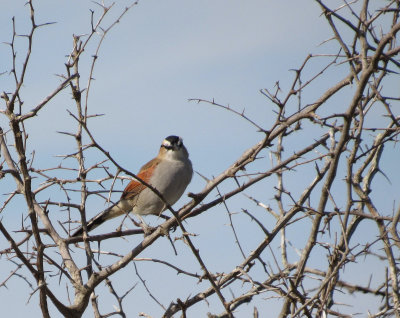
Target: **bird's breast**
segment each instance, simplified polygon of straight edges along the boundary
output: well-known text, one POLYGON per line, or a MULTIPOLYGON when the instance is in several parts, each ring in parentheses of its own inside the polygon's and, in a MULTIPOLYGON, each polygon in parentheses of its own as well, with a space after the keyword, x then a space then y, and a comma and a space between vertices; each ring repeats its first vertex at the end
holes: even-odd
POLYGON ((179 198, 183 193, 187 186, 191 180, 193 171, 192 172, 192 167, 190 162, 174 161, 168 161, 166 162, 161 162, 157 167, 154 172, 153 176, 150 180, 150 182, 164 197, 170 204, 174 204, 179 198))
MULTIPOLYGON (((191 180, 193 172, 191 163, 189 160, 186 162, 175 160, 166 160, 158 164, 154 171, 152 176, 149 181, 149 184, 159 191, 167 202, 172 205, 181 197, 191 180)), ((160 214, 165 208, 164 202, 150 189, 145 189, 140 194, 137 203, 136 208, 133 209, 133 212, 141 215, 150 214, 160 214)))

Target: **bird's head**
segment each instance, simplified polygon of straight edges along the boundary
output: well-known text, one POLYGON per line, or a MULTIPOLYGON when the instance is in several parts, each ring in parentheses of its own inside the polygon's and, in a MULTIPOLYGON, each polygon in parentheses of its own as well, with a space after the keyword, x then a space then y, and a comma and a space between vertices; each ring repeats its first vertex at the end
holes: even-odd
POLYGON ((165 158, 176 159, 186 159, 189 157, 188 152, 185 146, 184 146, 182 138, 178 136, 172 135, 167 137, 166 137, 161 144, 159 156, 161 156, 165 158))

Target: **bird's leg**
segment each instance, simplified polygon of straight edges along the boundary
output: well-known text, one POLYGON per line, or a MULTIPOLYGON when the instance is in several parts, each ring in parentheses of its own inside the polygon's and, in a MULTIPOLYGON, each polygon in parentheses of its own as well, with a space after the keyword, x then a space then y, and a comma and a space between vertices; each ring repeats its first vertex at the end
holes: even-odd
POLYGON ((153 232, 154 232, 155 228, 148 225, 147 224, 141 216, 142 215, 138 215, 138 216, 141 221, 141 223, 137 224, 143 229, 144 233, 144 236, 148 236, 149 235, 153 232))

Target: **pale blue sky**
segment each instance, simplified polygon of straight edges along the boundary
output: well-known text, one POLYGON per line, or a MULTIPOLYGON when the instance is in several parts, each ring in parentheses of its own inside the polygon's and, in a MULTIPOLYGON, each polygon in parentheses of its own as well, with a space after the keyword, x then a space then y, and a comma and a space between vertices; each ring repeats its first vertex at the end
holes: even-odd
MULTIPOLYGON (((240 111, 246 109, 246 115, 267 129, 274 120, 271 103, 258 92, 263 88, 272 88, 278 79, 283 89, 288 88, 294 75, 289 69, 298 68, 308 54, 331 52, 331 44, 318 45, 331 36, 317 5, 311 1, 286 0, 282 1, 262 0, 246 1, 231 0, 211 1, 151 1, 139 2, 107 36, 99 54, 89 101, 89 112, 106 115, 90 122, 91 130, 99 142, 127 169, 136 172, 143 163, 155 156, 163 137, 173 134, 182 136, 189 151, 195 170, 210 178, 219 174, 247 148, 259 140, 260 135, 253 126, 233 114, 210 105, 187 102, 191 98, 215 99, 218 103, 227 104, 240 111)), ((72 46, 72 34, 86 34, 90 29, 90 8, 100 10, 92 1, 39 0, 34 2, 37 16, 37 23, 58 22, 38 30, 35 38, 32 57, 23 91, 26 110, 32 108, 58 85, 59 79, 54 75, 64 73, 64 64, 72 46)), ((57 164, 61 161, 53 156, 74 151, 75 145, 72 138, 61 136, 56 131, 75 131, 75 123, 67 114, 67 109, 74 111, 74 103, 67 89, 41 112, 39 117, 28 122, 30 150, 35 149, 37 168, 57 164)), ((231 271, 241 258, 236 247, 232 245, 233 239, 224 207, 218 207, 188 222, 189 231, 200 234, 194 241, 212 271, 231 271), (229 256, 220 258, 221 252, 229 256)), ((191 290, 191 280, 175 276, 163 267, 149 263, 138 263, 139 271, 149 283, 149 287, 167 306, 171 289, 176 293, 173 299, 193 294, 209 286, 203 281, 195 290, 191 290), (154 286, 150 275, 162 276, 163 284, 154 286)), ((1 303, 12 302, 19 305, 12 308, 13 317, 40 317, 37 305, 37 295, 25 306, 30 291, 21 289, 27 285, 22 280, 14 279, 8 284, 9 289, 0 288, 1 303)), ((0 42, 10 42, 11 17, 15 15, 18 33, 26 32, 29 18, 25 1, 3 0, 0 5, 0 42)), ((161 240, 145 252, 144 257, 164 258, 194 272, 200 273, 197 263, 187 248, 178 241, 179 257, 173 257, 171 248, 167 240, 161 240)), ((140 309, 157 318, 162 311, 147 294, 139 281, 137 290, 123 303, 129 317, 135 317, 140 309)), ((129 266, 111 278, 121 293, 138 281, 133 266, 129 266)), ((192 308, 190 317, 204 317, 206 312, 220 313, 224 310, 215 298, 211 298, 209 309, 204 303, 192 308)), ((243 226, 237 230, 249 252, 264 235, 259 232, 249 232, 249 227, 243 226)), ((310 100, 344 75, 339 72, 331 74, 303 98, 310 100)), ((273 192, 265 193, 276 184, 274 179, 265 181, 253 190, 268 204, 272 204, 273 192)), ((92 44, 80 61, 82 85, 86 84, 90 62, 94 49, 92 44)), ((263 300, 261 295, 255 303, 261 313, 275 315, 280 304, 263 300)), ((10 70, 10 50, 6 44, 0 47, 0 72, 10 70)), ((227 202, 232 209, 239 212, 243 206, 255 207, 241 196, 227 202)), ((115 301, 104 292, 101 305, 103 313, 111 311, 115 301)), ((187 191, 199 192, 205 184, 196 174, 187 191)), ((307 236, 302 238, 298 231, 287 234, 299 250, 307 236)), ((15 215, 4 214, 3 219, 18 227, 21 221, 21 211, 15 215)), ((118 1, 108 21, 112 20, 131 1, 118 1)), ((10 76, 3 74, 0 78, 0 90, 10 91, 10 76)), ((243 305, 239 309, 236 317, 248 317, 254 307, 243 305)), ((140 239, 133 237, 121 243, 121 248, 127 250, 140 239)), ((93 206, 92 216, 102 208, 102 202, 89 201, 93 206)), ((321 59, 312 64, 317 70, 328 61, 321 59)), ((307 172, 299 168, 300 178, 307 179, 307 172)), ((116 241, 104 243, 101 248, 113 247, 116 241)), ((354 303, 355 307, 365 313, 365 305, 354 303)), ((7 128, 5 119, 0 116, 0 126, 7 128)), ((99 159, 95 155, 88 158, 88 164, 99 159)), ((295 174, 289 183, 301 182, 295 174)), ((189 200, 185 195, 175 207, 189 200)), ((84 317, 92 317, 92 311, 89 307, 84 317)), ((315 138, 310 133, 304 132, 303 138, 315 138)), ((238 217, 239 222, 249 222, 248 218, 238 217)), ((266 215, 265 220, 274 224, 274 219, 266 215)), ((317 262, 326 262, 321 250, 321 259, 317 258, 317 262)), ((394 185, 382 184, 394 192, 394 185)), ((60 285, 60 293, 66 288, 60 285)), ((389 159, 388 166, 395 164, 389 159)), ((158 223, 154 218, 149 223, 158 223)), ((19 52, 23 54, 23 44, 19 52)), ((313 68, 305 72, 313 73, 313 68)))

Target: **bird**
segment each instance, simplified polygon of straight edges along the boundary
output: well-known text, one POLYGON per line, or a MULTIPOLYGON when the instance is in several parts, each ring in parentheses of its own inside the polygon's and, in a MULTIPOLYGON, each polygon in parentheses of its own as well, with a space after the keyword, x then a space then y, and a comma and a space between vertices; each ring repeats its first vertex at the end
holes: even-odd
MULTIPOLYGON (((165 203, 166 201, 171 207, 182 195, 192 179, 193 170, 189 155, 181 137, 172 135, 165 138, 161 144, 160 149, 157 156, 142 166, 137 175, 143 181, 157 190, 165 200, 165 202, 151 189, 137 180, 133 180, 127 185, 122 194, 120 200, 108 208, 91 219, 87 223, 87 231, 90 231, 107 221, 118 216, 131 212, 140 217, 146 215, 155 215, 160 216, 163 211, 168 207, 165 203)), ((75 237, 83 234, 83 228, 79 227, 71 236, 75 237)))

